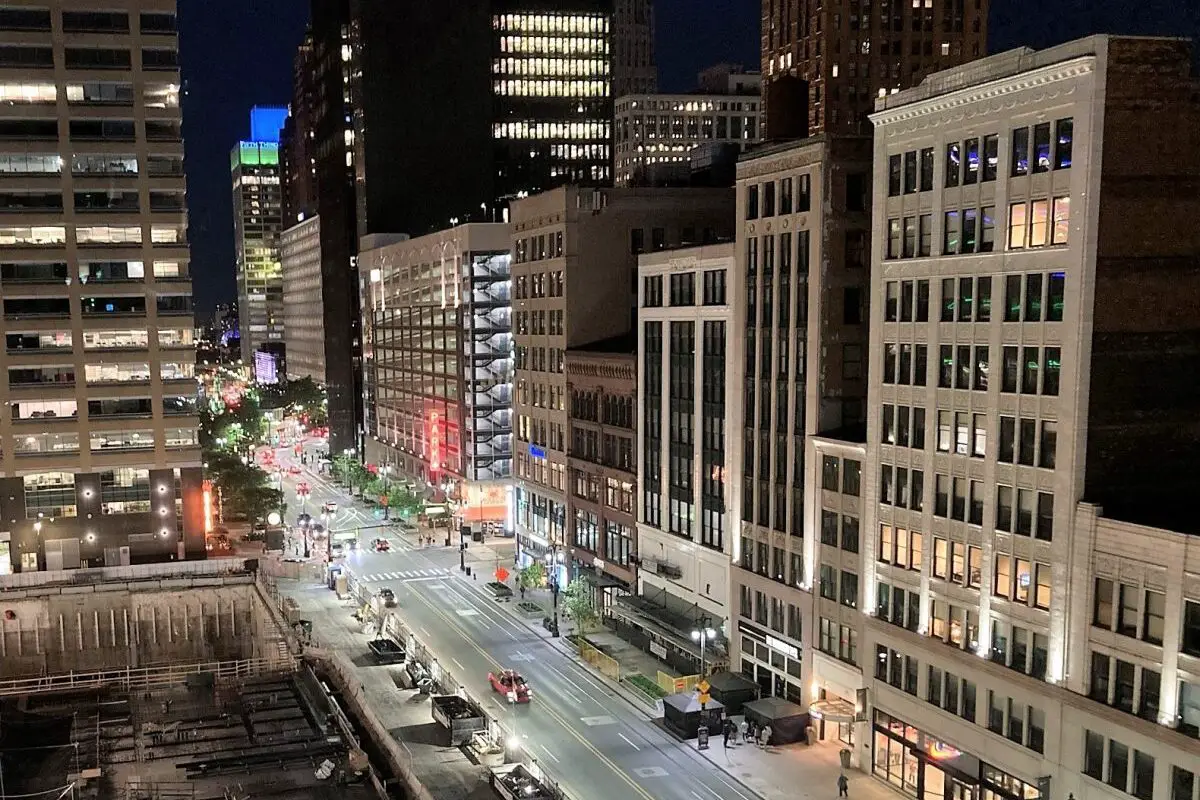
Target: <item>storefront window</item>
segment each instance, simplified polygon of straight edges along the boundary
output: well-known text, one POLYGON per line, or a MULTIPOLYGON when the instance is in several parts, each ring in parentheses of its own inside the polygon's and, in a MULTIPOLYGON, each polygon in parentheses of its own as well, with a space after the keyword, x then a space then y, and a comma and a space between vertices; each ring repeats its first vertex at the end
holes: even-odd
POLYGON ((875 712, 873 773, 918 800, 1040 800, 1037 787, 981 762, 978 758, 879 710, 875 712))

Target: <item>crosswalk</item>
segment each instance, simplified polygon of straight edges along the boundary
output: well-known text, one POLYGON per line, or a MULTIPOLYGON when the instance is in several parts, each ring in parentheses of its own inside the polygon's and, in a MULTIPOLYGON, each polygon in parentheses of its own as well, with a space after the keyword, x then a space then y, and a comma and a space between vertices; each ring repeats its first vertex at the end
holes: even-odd
POLYGON ((440 579, 449 577, 457 573, 457 570, 445 568, 437 568, 433 569, 415 569, 373 573, 361 576, 359 580, 369 583, 376 583, 386 581, 407 581, 440 579))

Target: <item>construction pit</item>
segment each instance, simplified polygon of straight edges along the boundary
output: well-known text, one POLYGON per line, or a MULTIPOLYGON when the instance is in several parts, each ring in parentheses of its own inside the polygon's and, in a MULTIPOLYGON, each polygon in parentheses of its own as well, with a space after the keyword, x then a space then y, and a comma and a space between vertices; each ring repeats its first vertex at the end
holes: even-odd
POLYGON ((315 800, 390 796, 333 693, 299 658, 299 649, 254 561, 222 560, 0 576, 0 796, 75 800, 315 800))

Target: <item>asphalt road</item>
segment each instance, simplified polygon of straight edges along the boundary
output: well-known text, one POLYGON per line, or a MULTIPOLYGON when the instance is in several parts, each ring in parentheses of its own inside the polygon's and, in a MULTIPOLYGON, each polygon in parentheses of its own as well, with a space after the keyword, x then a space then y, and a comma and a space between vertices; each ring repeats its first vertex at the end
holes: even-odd
MULTIPOLYGON (((574 800, 611 800, 615 797, 648 800, 753 800, 754 796, 696 753, 694 742, 684 745, 654 725, 649 718, 537 632, 502 609, 482 587, 488 578, 468 579, 459 570, 458 548, 412 546, 404 542, 395 531, 380 527, 372 512, 360 509, 339 487, 306 471, 302 476, 285 476, 283 487, 291 492, 297 482, 307 482, 311 490, 308 505, 313 516, 328 499, 340 503, 331 528, 336 531, 364 525, 359 550, 345 557, 349 571, 372 587, 387 586, 395 590, 400 618, 437 656, 453 678, 516 733, 525 748, 574 800), (489 687, 487 672, 505 668, 518 669, 529 683, 534 694, 531 703, 513 706, 489 687), (391 552, 377 553, 369 548, 370 541, 382 535, 392 544, 391 552)), ((293 460, 281 450, 276 459, 285 466, 293 460)))

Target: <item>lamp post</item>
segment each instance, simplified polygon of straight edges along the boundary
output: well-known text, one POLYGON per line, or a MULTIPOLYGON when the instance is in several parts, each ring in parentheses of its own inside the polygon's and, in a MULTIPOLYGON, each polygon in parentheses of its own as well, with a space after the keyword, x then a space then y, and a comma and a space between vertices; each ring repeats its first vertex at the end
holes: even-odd
MULTIPOLYGON (((705 646, 708 641, 716 637, 716 631, 709 626, 709 619, 707 616, 700 618, 698 627, 691 631, 691 639, 699 644, 700 666, 700 679, 696 686, 700 707, 700 724, 707 735, 709 726, 707 707, 707 702, 711 699, 709 693, 710 686, 706 679, 706 672, 704 660, 705 646)), ((707 736, 698 737, 698 749, 707 749, 707 736)))

